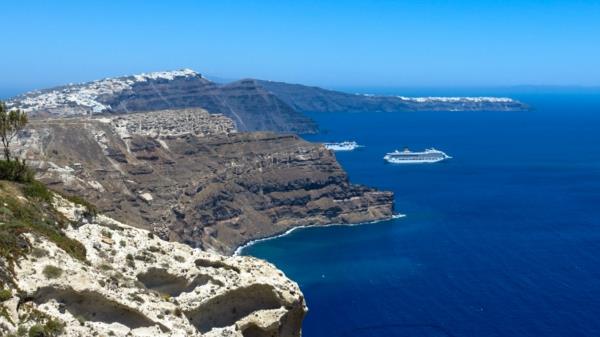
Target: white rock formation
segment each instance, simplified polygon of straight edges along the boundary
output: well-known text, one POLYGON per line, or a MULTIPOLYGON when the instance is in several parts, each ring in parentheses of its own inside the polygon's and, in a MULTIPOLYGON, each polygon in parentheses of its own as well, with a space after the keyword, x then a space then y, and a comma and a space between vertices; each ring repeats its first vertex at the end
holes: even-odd
POLYGON ((160 240, 146 231, 131 227, 101 215, 96 216, 90 224, 83 218, 84 208, 56 196, 56 208, 74 223, 81 224, 65 231, 67 236, 82 243, 87 251, 87 264, 75 259, 52 243, 42 238, 27 234, 30 242, 34 242, 37 253, 21 258, 15 270, 16 288, 22 293, 2 303, 6 310, 6 315, 0 315, 0 335, 4 336, 21 329, 26 331, 34 323, 23 319, 36 313, 65 323, 63 336, 283 336, 300 336, 301 323, 307 307, 297 284, 291 281, 271 264, 251 257, 226 257, 192 248, 183 244, 160 240), (58 268, 60 275, 53 277, 44 272, 48 265, 58 268))

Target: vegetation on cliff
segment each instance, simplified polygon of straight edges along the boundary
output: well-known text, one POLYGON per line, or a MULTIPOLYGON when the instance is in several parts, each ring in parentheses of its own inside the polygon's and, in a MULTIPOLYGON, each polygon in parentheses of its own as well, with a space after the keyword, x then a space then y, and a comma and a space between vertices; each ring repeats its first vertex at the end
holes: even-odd
POLYGON ((17 158, 12 158, 10 147, 18 132, 22 130, 28 122, 27 115, 19 110, 8 110, 4 103, 0 101, 0 140, 3 146, 4 160, 0 160, 0 204, 0 286, 11 282, 14 265, 18 258, 32 251, 35 245, 21 234, 32 232, 45 237, 79 260, 85 260, 85 248, 79 243, 66 237, 62 231, 69 222, 52 206, 53 195, 44 184, 35 180, 33 171, 22 161, 17 158))
POLYGON ((1 272, 4 280, 0 286, 0 335, 5 336, 127 336, 223 336, 242 337, 255 332, 262 336, 295 337, 300 335, 301 322, 306 309, 302 295, 297 285, 268 263, 249 257, 225 257, 195 249, 186 245, 161 240, 150 232, 127 226, 100 214, 88 218, 89 211, 40 185, 2 181, 0 187, 2 250, 0 261, 4 267, 1 272))

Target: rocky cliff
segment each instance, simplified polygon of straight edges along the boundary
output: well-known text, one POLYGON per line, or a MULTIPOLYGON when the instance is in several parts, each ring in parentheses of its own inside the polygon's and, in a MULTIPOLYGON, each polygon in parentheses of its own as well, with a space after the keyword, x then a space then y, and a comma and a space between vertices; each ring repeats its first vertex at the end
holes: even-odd
POLYGON ((514 99, 503 97, 412 97, 353 94, 297 84, 270 81, 254 80, 259 85, 273 94, 296 110, 303 112, 388 112, 415 111, 522 111, 530 109, 527 105, 514 99))
POLYGON ((266 133, 236 133, 226 117, 211 115, 201 110, 178 110, 124 115, 93 120, 76 118, 33 121, 29 130, 19 138, 21 155, 38 170, 40 179, 54 188, 71 194, 82 195, 115 219, 152 231, 163 238, 187 243, 192 246, 229 254, 238 246, 251 240, 277 234, 295 226, 337 223, 356 223, 390 218, 393 211, 393 194, 351 184, 332 153, 321 145, 309 143, 294 135, 266 133), (170 124, 157 122, 160 118, 174 121, 170 124))
POLYGON ((103 215, 93 215, 90 209, 38 188, 32 193, 30 187, 0 181, 0 200, 3 205, 0 210, 0 239, 2 246, 0 252, 0 336, 137 336, 141 337, 166 336, 300 337, 302 320, 307 310, 299 287, 269 263, 249 257, 225 257, 195 249, 183 244, 163 241, 150 232, 125 225, 103 215))
POLYGON ((62 117, 121 114, 172 109, 201 108, 227 116, 233 120, 239 131, 265 131, 303 133, 315 133, 319 127, 302 112, 364 112, 383 111, 387 112, 440 110, 445 111, 473 110, 482 111, 519 111, 529 109, 525 104, 509 98, 487 97, 407 97, 352 94, 295 84, 247 79, 222 85, 211 82, 192 70, 186 69, 176 71, 158 72, 104 79, 86 83, 76 84, 30 92, 16 97, 8 101, 9 106, 23 109, 34 117, 62 117))
POLYGON ((311 133, 317 130, 316 124, 310 119, 293 109, 274 95, 252 81, 241 81, 222 86, 211 82, 192 70, 186 69, 178 71, 158 72, 104 79, 86 83, 75 84, 26 93, 9 100, 8 105, 12 107, 18 107, 28 112, 31 117, 68 117, 85 115, 116 114, 186 108, 202 108, 214 113, 220 113, 231 118, 239 131, 271 131, 305 133, 311 133))

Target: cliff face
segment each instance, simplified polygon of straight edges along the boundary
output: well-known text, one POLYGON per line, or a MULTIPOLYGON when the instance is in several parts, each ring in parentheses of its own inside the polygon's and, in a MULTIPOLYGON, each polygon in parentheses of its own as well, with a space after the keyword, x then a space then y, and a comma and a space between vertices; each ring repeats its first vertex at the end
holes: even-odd
POLYGON ((318 131, 318 126, 302 112, 368 112, 429 111, 433 110, 446 111, 472 110, 477 111, 521 111, 530 108, 524 104, 509 98, 485 97, 423 97, 417 98, 352 94, 295 84, 247 79, 221 85, 211 82, 192 70, 185 69, 177 71, 158 72, 104 79, 91 82, 64 86, 26 93, 8 101, 8 106, 22 108, 33 117, 69 117, 87 115, 98 115, 123 114, 171 109, 200 108, 227 116, 233 120, 239 131, 265 131, 303 133, 313 133, 318 131))
POLYGON ((156 123, 156 113, 167 119, 185 118, 177 125, 190 126, 190 117, 180 111, 154 113, 125 115, 117 118, 97 120, 75 119, 34 122, 31 129, 21 139, 22 156, 38 169, 40 179, 56 189, 85 197, 109 215, 126 223, 153 231, 162 237, 186 243, 192 246, 230 254, 238 246, 248 241, 280 233, 294 226, 362 222, 390 218, 393 211, 393 194, 348 183, 348 178, 331 152, 320 145, 306 142, 296 136, 267 133, 232 133, 226 119, 200 112, 190 114, 196 118, 207 118, 213 128, 199 133, 179 128, 147 127, 148 123, 156 123))
POLYGON ((379 112, 420 111, 522 111, 530 109, 527 105, 509 98, 492 97, 409 97, 353 94, 302 85, 270 81, 254 80, 261 86, 298 111, 305 112, 379 112))
MULTIPOLYGON (((187 245, 164 241, 146 231, 125 225, 102 215, 90 217, 87 210, 58 196, 54 197, 55 209, 39 200, 26 198, 9 184, 3 183, 0 187, 0 198, 6 205, 2 211, 3 221, 20 206, 29 209, 52 208, 51 212, 61 213, 70 223, 51 239, 44 235, 45 231, 23 231, 14 235, 23 241, 22 253, 11 257, 15 259, 10 276, 0 274, 0 335, 59 336, 164 336, 299 337, 306 308, 302 294, 296 284, 285 277, 282 272, 266 262, 250 257, 225 257, 191 248, 187 245), (81 245, 84 252, 83 258, 75 258, 72 253, 55 243, 70 240, 81 245)), ((0 254, 0 267, 8 264, 0 254)), ((0 271, 8 274, 8 268, 0 271)))
POLYGON ((253 81, 241 81, 222 86, 211 82, 192 70, 187 69, 177 71, 159 72, 105 79, 79 84, 70 85, 27 93, 12 99, 8 102, 9 106, 22 108, 31 116, 48 117, 68 117, 95 114, 120 114, 170 109, 202 108, 214 113, 220 113, 231 118, 239 131, 270 131, 304 133, 312 133, 317 131, 317 126, 313 121, 293 109, 288 105, 253 81))
POLYGON ((317 130, 316 124, 311 120, 295 110, 254 81, 240 81, 221 86, 198 76, 190 77, 177 77, 171 80, 150 81, 138 82, 132 85, 130 90, 101 99, 103 103, 111 106, 110 112, 119 114, 135 112, 196 107, 205 109, 213 113, 219 113, 227 116, 234 121, 238 130, 243 131, 272 131, 302 133, 311 133, 317 130))

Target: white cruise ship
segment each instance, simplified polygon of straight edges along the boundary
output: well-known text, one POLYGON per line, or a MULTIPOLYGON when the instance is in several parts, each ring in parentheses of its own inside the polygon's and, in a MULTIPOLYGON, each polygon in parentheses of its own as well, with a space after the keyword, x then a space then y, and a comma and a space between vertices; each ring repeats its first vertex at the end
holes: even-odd
POLYGON ((333 143, 325 143, 323 144, 327 149, 335 151, 351 151, 361 146, 354 141, 343 141, 345 142, 333 143))
POLYGON ((443 152, 433 148, 427 149, 422 152, 413 152, 406 148, 402 151, 396 151, 388 153, 384 156, 384 160, 388 162, 396 164, 413 163, 433 163, 441 161, 452 158, 443 152))

